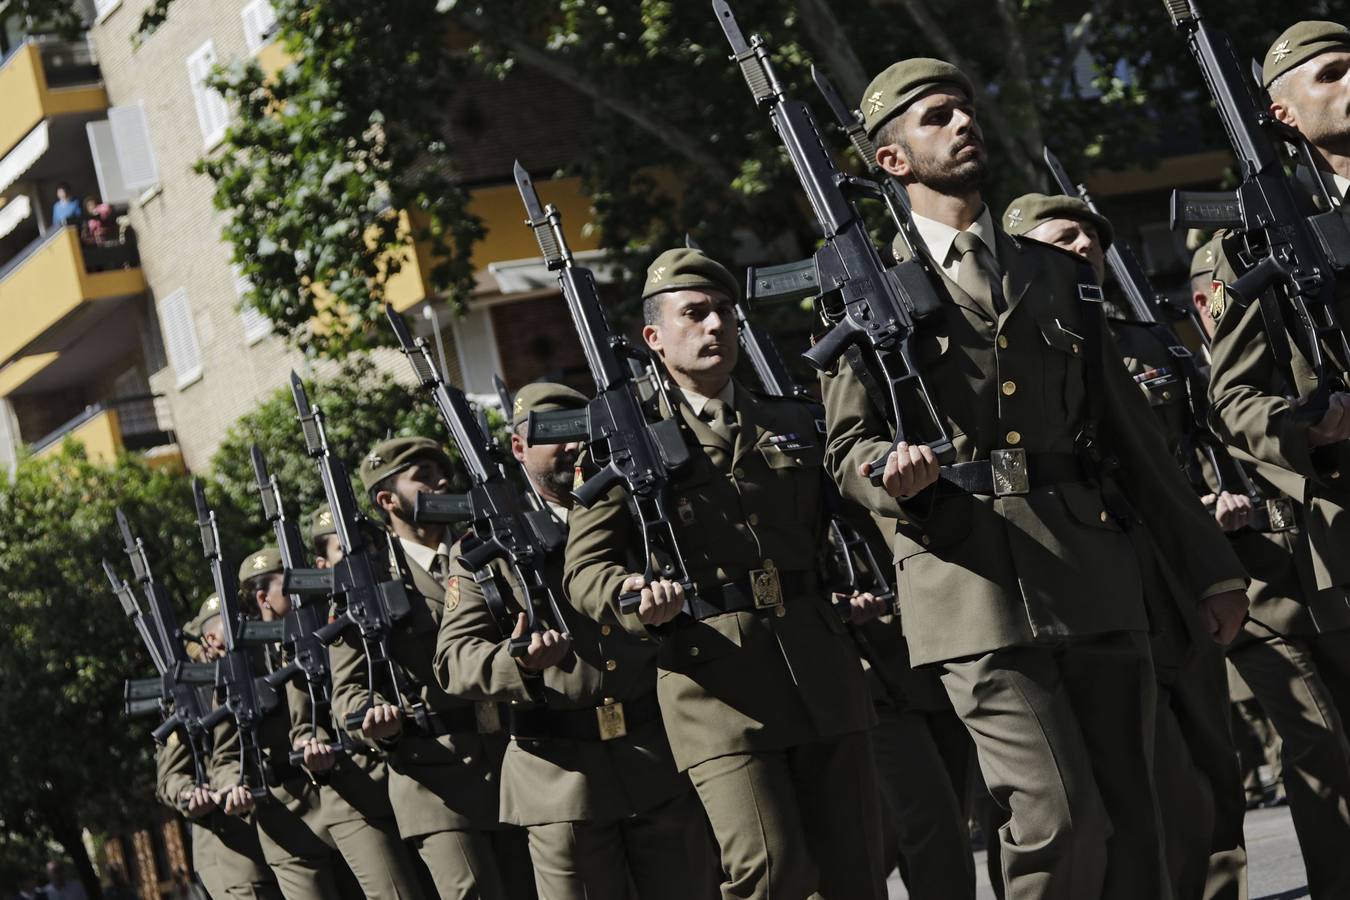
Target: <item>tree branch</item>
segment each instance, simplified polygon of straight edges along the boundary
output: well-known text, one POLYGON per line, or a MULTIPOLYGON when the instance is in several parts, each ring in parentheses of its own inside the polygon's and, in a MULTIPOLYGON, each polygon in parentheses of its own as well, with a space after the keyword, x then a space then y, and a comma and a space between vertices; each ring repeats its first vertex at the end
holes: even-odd
MULTIPOLYGON (((1007 104, 1021 120, 1015 134, 1022 136, 1020 143, 1038 160, 1044 144, 1033 85, 1027 64, 1026 48, 1018 15, 1017 0, 996 0, 996 8, 1002 27, 1007 50, 1005 57, 1010 78, 1004 80, 1009 89, 1007 93, 1007 104)), ((1037 177, 1033 180, 1036 187, 1044 187, 1047 176, 1042 166, 1036 166, 1037 177)))
POLYGON ((849 42, 842 26, 832 9, 828 0, 798 0, 797 5, 806 31, 814 36, 814 42, 833 79, 840 87, 845 98, 860 98, 870 79, 865 69, 849 42))

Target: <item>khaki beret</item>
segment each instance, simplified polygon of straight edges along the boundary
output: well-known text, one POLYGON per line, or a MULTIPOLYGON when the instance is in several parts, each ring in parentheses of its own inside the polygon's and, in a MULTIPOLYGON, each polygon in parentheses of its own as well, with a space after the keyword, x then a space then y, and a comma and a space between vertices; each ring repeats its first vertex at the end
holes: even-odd
POLYGON ((272 546, 266 546, 248 555, 240 564, 238 577, 241 584, 251 578, 281 572, 283 568, 281 557, 277 548, 272 546))
POLYGON ((945 61, 933 58, 917 57, 892 64, 873 79, 864 92, 860 107, 867 133, 872 137, 885 122, 902 112, 911 103, 936 85, 946 84, 957 87, 969 97, 973 96, 973 88, 969 79, 959 68, 945 61))
POLYGON ((1191 279, 1206 275, 1211 275, 1216 267, 1219 246, 1221 241, 1219 235, 1215 237, 1197 249, 1193 255, 1189 273, 1191 279))
POLYGON ((453 474, 453 465, 447 453, 433 440, 422 437, 400 437, 383 441, 376 445, 362 461, 358 473, 365 490, 369 491, 375 484, 414 465, 417 459, 429 457, 436 460, 444 467, 447 478, 453 474))
POLYGON ((311 513, 309 521, 310 529, 309 533, 311 539, 330 534, 336 534, 336 527, 329 504, 323 503, 311 513))
POLYGON ((664 292, 697 289, 717 291, 734 300, 739 299, 740 291, 738 282, 728 269, 698 249, 682 247, 665 251, 655 259, 648 269, 642 295, 642 300, 664 292))
POLYGON ((1264 87, 1269 87, 1277 78, 1316 56, 1331 50, 1350 50, 1350 30, 1341 24, 1325 21, 1301 21, 1290 27, 1277 38, 1265 55, 1262 67, 1262 81, 1264 87))
POLYGON ((542 412, 565 409, 578 409, 587 406, 588 400, 582 393, 565 385, 546 382, 536 382, 525 385, 517 392, 513 400, 511 413, 513 427, 526 423, 529 412, 542 412))
POLYGON ((1109 248, 1113 240, 1113 229, 1108 219, 1090 209, 1082 199, 1065 195, 1047 195, 1033 192, 1024 195, 1011 202, 1002 216, 1003 228, 1008 234, 1018 236, 1025 235, 1043 223, 1056 219, 1067 219, 1093 224, 1104 250, 1109 248))
POLYGON ((186 636, 196 639, 201 639, 202 630, 208 621, 220 614, 220 605, 218 597, 213 593, 203 600, 196 615, 182 626, 182 630, 186 636))

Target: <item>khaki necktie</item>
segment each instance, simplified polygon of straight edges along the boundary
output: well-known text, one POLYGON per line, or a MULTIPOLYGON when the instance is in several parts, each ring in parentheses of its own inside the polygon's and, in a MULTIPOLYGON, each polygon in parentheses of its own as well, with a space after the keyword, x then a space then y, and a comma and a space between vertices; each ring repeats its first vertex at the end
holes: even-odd
POLYGON ((721 399, 710 399, 703 409, 703 417, 708 423, 710 428, 720 437, 726 440, 729 445, 734 446, 739 429, 733 412, 721 399))
POLYGON ((982 240, 970 231, 962 231, 957 236, 953 244, 960 255, 957 285, 970 296, 986 311, 997 317, 1003 311, 1004 305, 1001 290, 995 285, 990 268, 986 261, 988 255, 982 240))
POLYGON ((449 572, 449 557, 447 553, 443 552, 437 552, 431 564, 430 574, 437 580, 442 582, 446 582, 449 572))

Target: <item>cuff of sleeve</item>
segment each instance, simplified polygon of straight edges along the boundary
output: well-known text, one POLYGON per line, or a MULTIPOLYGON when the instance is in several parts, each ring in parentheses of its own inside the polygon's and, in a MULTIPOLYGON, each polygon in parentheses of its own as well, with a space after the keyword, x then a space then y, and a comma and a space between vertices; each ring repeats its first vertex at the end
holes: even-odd
POLYGON ((1247 583, 1245 579, 1226 579, 1211 586, 1201 593, 1200 598, 1202 600, 1223 593, 1234 591, 1246 591, 1247 583))

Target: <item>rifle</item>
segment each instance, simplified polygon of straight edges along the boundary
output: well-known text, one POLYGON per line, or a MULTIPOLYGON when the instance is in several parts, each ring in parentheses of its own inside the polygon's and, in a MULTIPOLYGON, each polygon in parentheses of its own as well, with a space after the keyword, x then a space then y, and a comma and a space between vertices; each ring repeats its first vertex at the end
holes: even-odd
MULTIPOLYGON (((1151 286, 1140 264, 1122 240, 1116 240, 1105 253, 1107 265, 1135 316, 1167 350, 1173 362, 1189 413, 1185 429, 1185 443, 1179 452, 1184 466, 1191 469, 1197 451, 1204 455, 1216 474, 1221 491, 1250 496, 1254 502, 1260 502, 1250 481, 1226 447, 1214 434, 1209 425, 1208 379, 1200 370, 1193 355, 1175 332, 1157 313, 1167 309, 1166 302, 1151 286)), ((1044 159, 1054 181, 1063 194, 1077 197, 1094 213, 1101 214, 1086 187, 1073 181, 1051 150, 1044 148, 1044 159)), ((1197 487, 1205 484, 1202 474, 1191 472, 1191 480, 1197 487)))
MULTIPOLYGON (((295 522, 286 517, 278 479, 270 473, 263 453, 256 444, 250 449, 255 480, 265 517, 272 526, 283 567, 284 590, 290 594, 290 609, 283 618, 281 644, 287 651, 291 661, 268 676, 268 683, 276 688, 302 677, 309 698, 311 711, 311 736, 317 738, 323 721, 327 721, 331 703, 331 681, 327 646, 317 634, 327 624, 328 610, 319 604, 333 593, 332 569, 306 568, 304 546, 295 522)), ((350 750, 350 740, 343 730, 337 730, 336 739, 339 751, 350 750)), ((290 750, 288 759, 292 765, 303 765, 304 751, 290 750)))
POLYGON ((426 340, 412 337, 401 315, 391 306, 386 306, 387 317, 421 387, 429 393, 454 441, 472 483, 468 494, 473 516, 473 534, 462 540, 457 560, 475 575, 475 580, 483 587, 489 608, 508 639, 508 650, 511 656, 522 656, 528 651, 533 633, 545 629, 538 616, 538 608, 545 604, 557 627, 566 632, 565 622, 544 573, 548 553, 558 548, 521 507, 520 496, 493 457, 493 441, 472 411, 462 390, 445 383, 434 364, 426 340), (504 561, 521 587, 521 603, 527 618, 527 631, 521 637, 512 637, 515 621, 492 582, 492 562, 504 561))
POLYGON ((902 442, 911 441, 901 411, 901 395, 911 392, 919 401, 933 436, 924 440, 941 459, 949 460, 954 450, 944 424, 911 357, 910 342, 917 320, 938 310, 941 303, 923 262, 917 257, 887 270, 851 195, 876 197, 877 184, 842 174, 827 151, 808 105, 787 97, 772 68, 767 49, 759 35, 747 43, 726 0, 714 0, 712 5, 757 105, 770 106, 770 120, 781 139, 822 230, 823 242, 813 258, 818 288, 817 307, 829 329, 803 357, 818 371, 829 370, 850 347, 857 346, 873 355, 896 432, 890 450, 870 464, 872 483, 879 483, 887 456, 902 442))
POLYGON ((457 524, 471 521, 473 517, 472 507, 468 496, 463 494, 446 494, 419 492, 414 500, 413 522, 420 524, 457 524))
MULTIPOLYGON (((292 394, 309 456, 316 462, 344 558, 332 568, 332 595, 342 601, 342 612, 315 633, 325 645, 331 644, 350 626, 357 627, 367 660, 368 701, 361 710, 344 716, 344 727, 349 730, 359 729, 378 692, 377 670, 382 671, 393 691, 393 700, 400 704, 413 695, 406 689, 404 676, 388 650, 393 626, 412 609, 405 585, 400 578, 384 578, 388 563, 376 564, 379 554, 366 535, 345 464, 333 456, 327 441, 322 410, 311 406, 300 377, 291 372, 292 394)), ((409 710, 420 727, 428 724, 425 704, 413 700, 409 710)), ((389 547, 396 548, 398 542, 392 541, 389 547)))
POLYGON ((240 743, 240 769, 239 784, 248 786, 254 799, 262 799, 268 795, 265 759, 258 733, 264 716, 278 704, 276 689, 263 678, 255 678, 252 671, 251 652, 243 638, 244 617, 239 607, 237 578, 223 563, 215 513, 207 503, 202 480, 194 478, 193 491, 202 548, 211 570, 215 590, 219 601, 225 652, 216 665, 216 693, 219 707, 205 719, 209 727, 229 716, 236 722, 240 743), (249 781, 250 769, 256 777, 249 781))
POLYGON ((1296 147, 1311 171, 1317 172, 1310 147, 1294 129, 1282 124, 1257 105, 1251 85, 1227 35, 1205 22, 1193 0, 1164 0, 1170 17, 1196 58, 1239 163, 1243 183, 1233 193, 1174 191, 1172 199, 1172 227, 1228 228, 1234 230, 1224 246, 1247 271, 1226 288, 1238 308, 1258 301, 1276 363, 1288 366, 1291 355, 1283 339, 1287 333, 1313 369, 1317 385, 1295 405, 1294 414, 1299 421, 1316 422, 1326 412, 1331 393, 1350 384, 1350 343, 1336 311, 1335 272, 1350 263, 1350 231, 1335 209, 1309 216, 1304 214, 1280 155, 1279 142, 1296 147), (1285 309, 1293 313, 1296 327, 1286 322, 1285 309))
MULTIPOLYGON (((598 471, 572 492, 581 507, 589 507, 615 486, 621 484, 633 501, 643 542, 644 581, 667 578, 679 583, 687 594, 694 597, 697 589, 689 577, 667 509, 666 489, 672 473, 688 463, 689 453, 675 418, 649 423, 644 413, 632 361, 646 365, 646 359, 621 335, 614 332, 606 319, 592 271, 576 264, 562 231, 560 212, 551 204, 544 209, 528 173, 517 160, 514 169, 515 180, 527 212, 527 224, 533 231, 548 269, 556 272, 596 387, 596 396, 583 411, 530 412, 527 426, 530 443, 585 441, 598 471)), ((640 604, 640 590, 619 596, 618 607, 624 613, 636 612, 640 604)))

